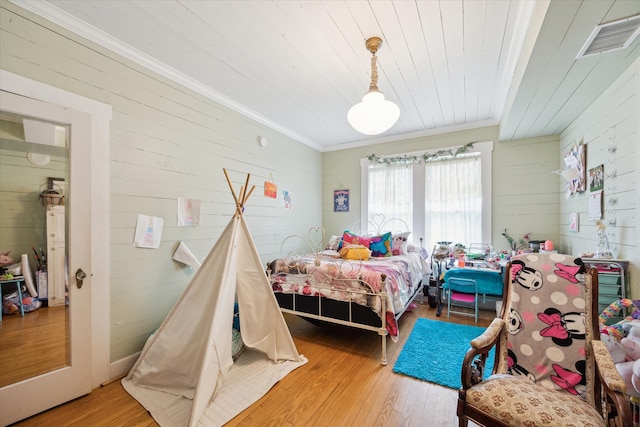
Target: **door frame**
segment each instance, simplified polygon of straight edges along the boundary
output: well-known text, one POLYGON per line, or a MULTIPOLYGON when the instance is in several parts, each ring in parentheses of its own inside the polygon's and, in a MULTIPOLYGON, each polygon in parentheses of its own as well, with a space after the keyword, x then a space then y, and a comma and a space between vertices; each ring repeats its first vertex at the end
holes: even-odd
MULTIPOLYGON (((106 104, 8 72, 0 69, 0 90, 67 109, 77 116, 83 116, 82 127, 86 140, 82 150, 82 159, 69 159, 69 161, 84 161, 90 164, 90 183, 85 183, 90 194, 90 205, 87 210, 90 214, 87 219, 90 232, 90 259, 91 269, 89 282, 90 306, 86 312, 91 319, 82 320, 90 322, 90 371, 83 374, 89 377, 90 391, 109 378, 110 350, 110 331, 109 290, 110 286, 109 227, 110 220, 109 179, 105 179, 109 174, 110 122, 112 115, 112 107, 106 104)), ((44 386, 47 394, 56 394, 56 385, 50 381, 55 376, 48 374, 38 377, 44 386)), ((33 414, 21 414, 19 419, 33 414)), ((70 288, 75 282, 71 277, 70 288)), ((38 412, 49 408, 41 407, 38 412)), ((26 397, 33 401, 33 396, 26 397)))

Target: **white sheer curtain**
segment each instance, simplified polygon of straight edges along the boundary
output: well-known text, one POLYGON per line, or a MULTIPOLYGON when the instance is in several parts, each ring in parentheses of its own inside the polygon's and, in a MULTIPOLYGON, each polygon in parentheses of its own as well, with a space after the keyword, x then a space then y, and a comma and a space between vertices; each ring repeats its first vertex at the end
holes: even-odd
POLYGON ((479 154, 475 153, 425 162, 425 229, 427 238, 432 246, 438 241, 449 241, 453 243, 461 243, 468 247, 469 244, 482 242, 482 197, 481 162, 479 154))
POLYGON ((383 214, 386 220, 395 219, 402 219, 412 231, 413 227, 413 172, 411 164, 392 165, 384 164, 373 164, 368 166, 368 216, 369 221, 375 221, 374 215, 383 214))

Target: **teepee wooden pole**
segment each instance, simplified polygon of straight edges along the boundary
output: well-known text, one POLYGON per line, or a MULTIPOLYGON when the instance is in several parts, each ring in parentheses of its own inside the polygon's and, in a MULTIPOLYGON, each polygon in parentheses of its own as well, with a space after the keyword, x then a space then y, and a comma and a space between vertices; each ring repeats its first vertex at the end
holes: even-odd
POLYGON ((224 173, 230 189, 236 205, 236 213, 233 215, 242 215, 242 208, 239 202, 239 200, 235 193, 233 186, 227 172, 226 168, 223 168, 224 173))
POLYGON ((252 193, 256 187, 253 185, 249 192, 248 192, 244 198, 243 203, 242 201, 243 207, 247 201, 249 197, 252 193))
POLYGON ((235 193, 233 186, 231 182, 227 171, 226 168, 223 168, 224 173, 230 189, 232 193, 234 199, 237 205, 238 202, 238 199, 235 193))
POLYGON ((241 202, 243 206, 246 199, 245 196, 247 191, 249 188, 249 186, 250 174, 247 174, 246 180, 242 194, 240 201, 240 204, 241 202))

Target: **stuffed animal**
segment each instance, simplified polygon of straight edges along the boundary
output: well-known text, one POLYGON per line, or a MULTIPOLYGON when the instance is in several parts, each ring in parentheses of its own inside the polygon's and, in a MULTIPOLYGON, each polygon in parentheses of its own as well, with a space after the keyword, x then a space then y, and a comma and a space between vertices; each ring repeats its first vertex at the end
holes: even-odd
POLYGON ((640 319, 640 300, 622 299, 618 299, 610 304, 599 316, 599 321, 601 334, 607 334, 612 336, 619 341, 628 333, 623 328, 628 322, 640 319), (611 325, 607 325, 609 319, 620 316, 624 316, 624 312, 632 311, 631 315, 616 323, 611 325))
POLYGON ((627 331, 627 335, 620 340, 620 345, 621 344, 626 354, 626 361, 636 361, 640 359, 640 320, 634 320, 629 322, 628 322, 623 325, 623 330, 627 331))
POLYGON ((625 349, 620 342, 610 335, 606 334, 602 334, 600 338, 601 340, 607 347, 614 363, 618 363, 627 361, 627 355, 625 349))
MULTIPOLYGON (((625 360, 621 362, 615 362, 619 357, 618 353, 614 359, 616 368, 625 382, 627 389, 627 395, 634 396, 640 398, 640 321, 636 320, 632 320, 623 325, 623 331, 628 334, 620 340, 620 345, 624 352, 625 360)), ((610 343, 605 342, 610 350, 616 346, 610 343)), ((608 335, 602 335, 601 338, 603 338, 608 335)))
POLYGON ((14 261, 10 256, 9 258, 10 251, 6 251, 8 252, 0 252, 0 266, 4 267, 7 266, 11 265, 15 262, 14 261))
POLYGON ((624 381, 627 389, 627 394, 633 397, 640 398, 640 359, 635 361, 628 361, 615 364, 617 370, 624 381))
POLYGON ((632 374, 631 381, 634 391, 635 389, 636 395, 640 395, 640 360, 636 360, 633 365, 632 370, 632 374))

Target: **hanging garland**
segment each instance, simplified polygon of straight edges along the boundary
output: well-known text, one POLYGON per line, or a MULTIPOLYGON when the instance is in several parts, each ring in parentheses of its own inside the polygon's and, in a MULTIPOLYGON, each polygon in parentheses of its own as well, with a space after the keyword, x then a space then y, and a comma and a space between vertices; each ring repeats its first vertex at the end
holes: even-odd
POLYGON ((445 157, 455 157, 460 154, 466 153, 473 148, 473 143, 468 143, 455 150, 450 149, 448 150, 439 150, 435 152, 427 152, 420 156, 409 156, 407 155, 395 157, 379 157, 374 154, 372 154, 367 157, 369 161, 380 164, 385 164, 389 165, 394 164, 409 164, 426 162, 427 161, 445 157))

